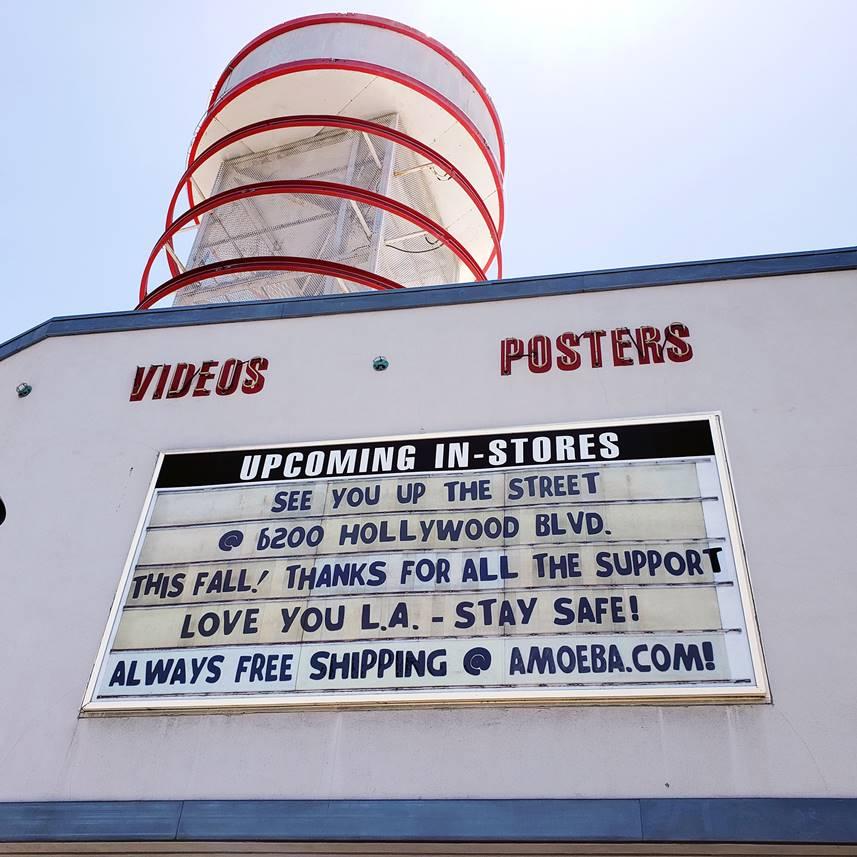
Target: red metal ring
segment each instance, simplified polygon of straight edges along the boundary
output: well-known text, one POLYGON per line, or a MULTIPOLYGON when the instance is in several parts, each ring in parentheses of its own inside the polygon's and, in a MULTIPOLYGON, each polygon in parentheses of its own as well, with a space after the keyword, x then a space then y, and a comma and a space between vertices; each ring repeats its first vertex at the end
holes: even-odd
POLYGON ((377 274, 340 263, 301 257, 264 256, 229 260, 198 267, 180 274, 160 286, 141 300, 136 309, 141 310, 149 309, 153 304, 186 286, 222 275, 249 272, 278 270, 322 274, 349 280, 376 290, 390 290, 403 288, 402 286, 377 274))
POLYGON ((333 182, 302 180, 278 180, 245 185, 214 195, 198 205, 191 208, 173 222, 169 229, 159 238, 149 257, 142 276, 140 290, 140 301, 145 301, 149 273, 157 255, 169 240, 182 226, 215 208, 243 198, 264 195, 306 193, 352 200, 376 207, 407 220, 443 242, 468 268, 477 281, 486 281, 486 275, 463 245, 442 227, 419 212, 395 200, 365 189, 333 182))
MULTIPOLYGON (((494 247, 483 269, 488 269, 496 256, 498 265, 497 278, 502 278, 502 256, 499 233, 483 200, 467 178, 449 161, 429 147, 399 131, 374 122, 329 115, 300 115, 265 120, 243 127, 221 138, 204 151, 189 165, 179 180, 170 202, 165 225, 166 230, 170 227, 181 190, 200 166, 218 152, 234 143, 266 131, 290 127, 335 127, 366 132, 392 141, 420 154, 438 166, 459 184, 480 212, 491 236, 494 247)), ((180 272, 173 259, 168 254, 168 264, 174 277, 180 272)))
POLYGON ((226 67, 214 87, 209 106, 213 105, 219 96, 227 77, 242 60, 260 46, 274 38, 287 32, 310 26, 328 23, 351 23, 386 29, 411 38, 432 49, 456 67, 480 95, 491 117, 497 135, 500 158, 500 170, 505 172, 505 144, 502 128, 497 110, 485 87, 469 66, 442 43, 411 27, 387 18, 359 13, 324 13, 297 18, 280 24, 260 34, 239 51, 226 67))
MULTIPOLYGON (((273 78, 304 71, 321 70, 340 70, 360 72, 392 80, 405 86, 427 97, 455 118, 473 138, 486 160, 494 178, 497 190, 501 224, 499 228, 501 236, 504 205, 502 187, 502 177, 494 157, 484 139, 468 117, 456 106, 437 91, 417 80, 394 70, 371 63, 325 59, 308 59, 274 66, 244 80, 211 106, 197 129, 188 157, 189 164, 195 159, 203 134, 222 109, 233 100, 251 88, 273 78)), ((192 188, 188 182, 187 190, 189 205, 194 205, 192 188)))

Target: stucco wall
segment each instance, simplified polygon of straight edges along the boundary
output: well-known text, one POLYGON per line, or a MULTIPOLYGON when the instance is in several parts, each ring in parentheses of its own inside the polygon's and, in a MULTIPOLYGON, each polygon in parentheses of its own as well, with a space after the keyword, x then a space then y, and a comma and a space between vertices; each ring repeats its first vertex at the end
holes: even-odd
POLYGON ((0 800, 180 798, 857 796, 853 614, 857 586, 850 564, 857 457, 853 447, 857 273, 837 272, 370 313, 62 337, 45 340, 0 362, 0 492, 9 514, 0 531, 0 673, 3 683, 0 717, 0 800), (92 718, 78 719, 78 710, 159 450, 261 444, 697 412, 721 411, 773 698, 772 704, 383 710, 92 718), (498 343, 502 337, 648 324, 662 327, 675 320, 689 326, 695 357, 684 363, 531 374, 518 364, 509 378, 498 374, 498 343), (136 365, 259 355, 270 359, 265 390, 257 395, 128 402, 136 365), (370 361, 379 353, 391 360, 389 371, 373 372, 370 361), (34 392, 20 401, 13 390, 24 379, 34 392))

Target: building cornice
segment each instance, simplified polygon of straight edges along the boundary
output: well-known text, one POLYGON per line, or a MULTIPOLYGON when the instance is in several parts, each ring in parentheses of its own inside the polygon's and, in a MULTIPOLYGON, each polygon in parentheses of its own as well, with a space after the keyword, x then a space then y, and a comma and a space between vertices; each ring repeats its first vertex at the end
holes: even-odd
POLYGON ((54 337, 202 325, 433 307, 616 290, 857 269, 857 247, 612 269, 464 284, 455 284, 380 292, 362 292, 338 295, 197 306, 172 307, 139 311, 127 311, 52 318, 0 345, 0 361, 48 338, 54 337))

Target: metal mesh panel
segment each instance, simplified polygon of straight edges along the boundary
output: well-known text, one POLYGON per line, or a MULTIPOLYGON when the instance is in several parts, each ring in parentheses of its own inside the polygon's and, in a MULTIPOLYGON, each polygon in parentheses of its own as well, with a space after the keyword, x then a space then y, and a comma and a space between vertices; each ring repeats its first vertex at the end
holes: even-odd
MULTIPOLYGON (((395 145, 392 149, 393 167, 387 195, 423 213, 442 226, 472 253, 478 264, 485 266, 493 248, 490 232, 481 213, 461 185, 435 165, 406 147, 395 145)), ((422 236, 422 242, 396 242, 396 235, 385 234, 386 243, 407 252, 425 252, 427 245, 431 246, 434 242, 430 236, 422 236)), ((467 280, 472 279, 470 272, 462 265, 459 274, 460 278, 467 280)))
MULTIPOLYGON (((447 246, 411 222, 365 203, 314 194, 292 193, 249 197, 220 207, 203 216, 185 268, 252 256, 289 255, 339 262, 376 273, 407 287, 473 280, 472 273, 447 246)), ((307 129, 310 136, 300 142, 232 158, 222 163, 213 194, 269 180, 305 179, 335 182, 379 193, 406 205, 448 230, 484 265, 493 247, 486 223, 470 197, 457 182, 410 149, 379 136, 351 130, 307 129)), ((353 291, 363 287, 316 275, 276 273, 227 275, 182 289, 176 296, 175 304, 257 299, 353 291)), ((372 120, 395 128, 397 117, 392 115, 372 120)), ((265 141, 254 140, 254 148, 265 141)))
MULTIPOLYGON (((396 282, 426 285, 455 281, 459 265, 457 257, 450 248, 439 242, 428 245, 424 234, 408 221, 396 215, 384 213, 385 235, 402 236, 396 249, 376 245, 361 227, 361 222, 374 223, 378 208, 337 198, 299 193, 283 195, 264 195, 228 203, 206 217, 202 227, 207 235, 205 245, 196 256, 194 267, 237 258, 272 255, 300 256, 341 263, 376 273, 396 282), (261 221, 278 225, 275 229, 260 228, 261 221)), ((361 290, 358 285, 346 283, 332 287, 328 277, 278 272, 251 275, 241 274, 227 275, 186 287, 177 293, 175 304, 209 303, 215 295, 232 295, 231 287, 249 289, 250 295, 239 299, 249 300, 361 290)))
POLYGON ((263 300, 301 296, 312 296, 338 294, 359 291, 369 291, 368 287, 339 278, 298 272, 250 272, 218 277, 184 288, 177 294, 175 305, 201 304, 263 300))

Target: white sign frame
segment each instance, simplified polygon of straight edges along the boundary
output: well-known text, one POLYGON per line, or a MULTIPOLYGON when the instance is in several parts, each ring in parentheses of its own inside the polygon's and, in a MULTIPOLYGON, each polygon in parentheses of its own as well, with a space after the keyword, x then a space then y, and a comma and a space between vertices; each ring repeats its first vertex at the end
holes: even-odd
POLYGON ((629 704, 758 703, 770 702, 770 691, 726 445, 719 411, 494 428, 453 430, 425 434, 327 440, 293 441, 283 444, 173 450, 159 452, 143 506, 81 707, 81 715, 192 713, 233 713, 237 711, 347 709, 509 705, 629 704), (349 691, 346 696, 337 691, 301 692, 299 696, 251 692, 190 698, 176 697, 96 699, 99 678, 107 660, 148 522, 154 509, 153 496, 165 456, 175 454, 274 449, 296 446, 322 447, 383 441, 387 442, 522 432, 552 431, 708 420, 731 545, 755 683, 739 687, 713 686, 599 686, 503 688, 432 691, 397 689, 390 691, 349 691))

